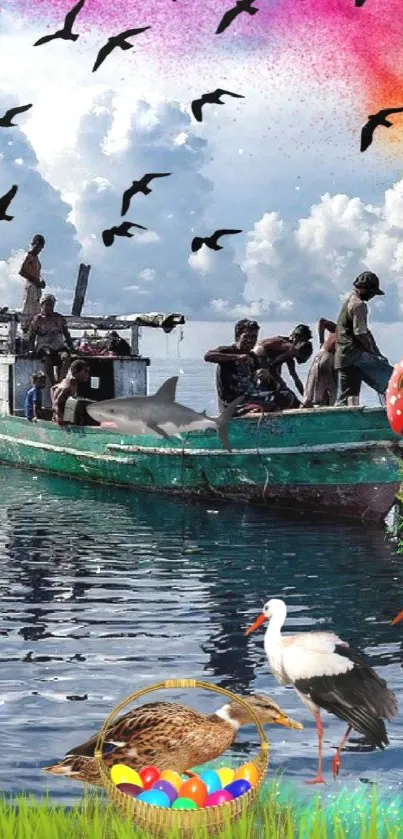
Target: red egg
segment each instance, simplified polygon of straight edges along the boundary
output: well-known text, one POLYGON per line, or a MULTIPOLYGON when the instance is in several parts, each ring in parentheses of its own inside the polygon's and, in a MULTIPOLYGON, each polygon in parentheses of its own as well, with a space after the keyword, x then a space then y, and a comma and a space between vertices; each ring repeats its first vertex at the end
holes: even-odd
POLYGON ((153 785, 160 777, 160 773, 158 769, 152 765, 148 765, 143 768, 139 773, 144 785, 144 789, 146 790, 150 789, 153 785))
POLYGON ((403 359, 395 367, 389 382, 386 394, 386 407, 388 420, 391 427, 394 432, 399 435, 403 435, 403 359))
POLYGON ((208 793, 206 785, 201 780, 199 777, 192 777, 183 783, 178 794, 182 798, 187 798, 195 802, 199 807, 203 807, 206 801, 208 793))
POLYGON ((217 791, 210 794, 207 798, 205 803, 205 807, 220 806, 228 802, 233 800, 233 796, 228 790, 222 789, 217 791))

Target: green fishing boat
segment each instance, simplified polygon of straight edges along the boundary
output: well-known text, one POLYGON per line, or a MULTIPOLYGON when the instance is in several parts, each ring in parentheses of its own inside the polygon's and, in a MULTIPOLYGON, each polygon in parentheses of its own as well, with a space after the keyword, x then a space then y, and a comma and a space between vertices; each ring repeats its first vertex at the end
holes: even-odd
MULTIPOLYGON (((23 417, 25 396, 32 371, 38 367, 38 362, 16 350, 14 334, 0 351, 0 462, 80 479, 154 492, 245 501, 263 505, 273 505, 365 521, 369 524, 380 524, 395 503, 401 480, 401 461, 403 441, 391 431, 384 408, 347 407, 289 411, 260 418, 252 417, 233 419, 229 424, 230 451, 224 450, 215 429, 188 432, 182 439, 151 436, 134 437, 114 429, 72 425, 61 427, 49 421, 29 422, 23 417)), ((147 368, 149 361, 138 353, 138 330, 140 325, 171 329, 184 320, 182 315, 140 316, 131 322, 113 319, 67 317, 70 330, 132 329, 131 355, 125 357, 87 356, 92 378, 79 395, 84 398, 100 400, 123 396, 147 394, 147 368)))

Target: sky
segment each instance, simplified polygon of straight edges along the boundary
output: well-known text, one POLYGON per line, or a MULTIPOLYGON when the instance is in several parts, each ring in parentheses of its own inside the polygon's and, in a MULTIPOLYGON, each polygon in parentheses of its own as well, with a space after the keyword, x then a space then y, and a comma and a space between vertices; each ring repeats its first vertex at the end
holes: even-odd
POLYGON ((12 204, 13 221, 0 221, 0 304, 20 307, 23 287, 18 271, 32 234, 41 232, 46 238, 41 271, 62 312, 70 312, 79 263, 92 264, 84 311, 95 314, 149 311, 182 311, 190 321, 218 324, 229 335, 237 318, 250 315, 270 324, 272 330, 297 322, 315 323, 321 315, 335 320, 343 298, 358 273, 367 269, 377 272, 386 296, 371 304, 373 320, 393 329, 403 320, 403 175, 403 113, 392 116, 393 128, 378 128, 367 152, 360 153, 360 131, 369 114, 385 107, 403 107, 403 19, 400 0, 369 0, 358 10, 352 0, 255 0, 256 15, 241 14, 223 34, 214 33, 230 0, 145 0, 138 5, 122 0, 86 0, 72 30, 80 35, 75 42, 58 40, 34 48, 35 40, 60 28, 74 0, 14 0, 0 3, 0 112, 15 105, 32 103, 32 109, 17 117, 18 128, 0 128, 0 196, 16 183, 20 189, 12 204), (119 224, 122 193, 146 172, 171 172, 170 177, 154 180, 151 195, 135 197, 126 218, 147 228, 104 248, 101 230, 119 224), (92 73, 95 57, 107 38, 128 28, 151 27, 130 39, 133 50, 116 50, 92 73), (189 108, 192 100, 219 87, 241 94, 244 98, 223 97, 224 106, 206 105, 202 124, 195 121, 189 108), (209 235, 218 228, 242 229, 242 233, 222 239, 223 250, 214 252, 205 247, 191 255, 192 237, 209 235))

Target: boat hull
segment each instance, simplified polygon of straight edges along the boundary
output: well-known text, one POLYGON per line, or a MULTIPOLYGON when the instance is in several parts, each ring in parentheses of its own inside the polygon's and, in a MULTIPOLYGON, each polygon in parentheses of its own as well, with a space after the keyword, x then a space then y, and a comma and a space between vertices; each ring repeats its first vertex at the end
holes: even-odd
POLYGON ((262 505, 275 505, 379 524, 393 506, 401 480, 400 439, 390 431, 384 409, 324 409, 314 412, 302 411, 288 412, 259 421, 252 419, 235 420, 230 425, 229 433, 232 451, 223 450, 215 430, 193 432, 181 441, 176 438, 134 437, 110 429, 65 427, 43 422, 32 424, 20 417, 0 415, 0 462, 81 479, 145 490, 208 498, 240 500, 262 505))

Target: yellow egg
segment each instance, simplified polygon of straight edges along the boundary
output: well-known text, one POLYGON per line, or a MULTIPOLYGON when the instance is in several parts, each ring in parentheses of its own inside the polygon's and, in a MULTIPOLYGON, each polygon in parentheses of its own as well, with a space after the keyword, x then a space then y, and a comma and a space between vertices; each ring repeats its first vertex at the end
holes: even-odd
POLYGON ((183 783, 181 776, 176 772, 172 770, 164 770, 161 774, 159 780, 164 780, 172 784, 177 791, 178 792, 183 783))
POLYGON ((258 782, 259 776, 258 770, 253 762, 252 762, 241 765, 235 772, 234 775, 234 780, 243 779, 247 780, 252 786, 258 782))
POLYGON ((111 781, 116 785, 123 783, 128 783, 136 785, 143 788, 144 786, 143 781, 138 772, 123 764, 116 764, 111 767, 110 773, 111 781))
POLYGON ((234 777, 234 770, 228 767, 223 767, 216 770, 219 777, 223 788, 233 781, 234 777))

